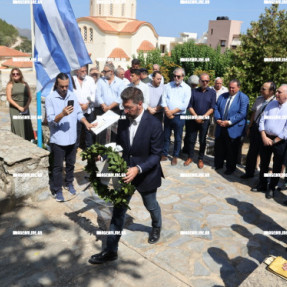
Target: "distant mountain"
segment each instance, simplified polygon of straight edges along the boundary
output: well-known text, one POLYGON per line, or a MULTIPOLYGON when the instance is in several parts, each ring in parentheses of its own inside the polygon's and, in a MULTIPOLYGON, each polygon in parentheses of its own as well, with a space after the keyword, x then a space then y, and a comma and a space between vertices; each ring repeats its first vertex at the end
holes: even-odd
POLYGON ((20 36, 28 38, 30 41, 31 39, 31 30, 29 29, 23 29, 16 27, 16 28, 18 31, 20 36))

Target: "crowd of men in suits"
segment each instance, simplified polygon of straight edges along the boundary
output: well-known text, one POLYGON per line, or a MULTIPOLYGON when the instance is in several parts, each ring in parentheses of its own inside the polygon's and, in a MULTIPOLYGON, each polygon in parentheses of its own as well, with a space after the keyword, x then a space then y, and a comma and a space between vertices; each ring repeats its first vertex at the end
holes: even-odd
MULTIPOLYGON (((118 121, 117 134, 111 134, 111 141, 115 141, 123 147, 123 155, 129 167, 124 181, 135 185, 142 197, 144 205, 150 213, 152 221, 152 229, 148 242, 152 244, 159 240, 161 228, 161 211, 156 198, 156 192, 161 183, 162 172, 159 161, 168 161, 170 156, 172 166, 176 166, 181 152, 188 154, 183 166, 189 167, 193 162, 195 145, 199 135, 199 150, 196 162, 198 168, 203 169, 208 131, 211 123, 216 125, 215 135, 214 164, 215 171, 226 167, 224 175, 230 175, 235 171, 245 133, 250 137, 250 146, 247 156, 245 173, 240 178, 247 179, 254 176, 257 160, 260 155, 260 171, 258 184, 250 190, 264 192, 268 199, 274 197, 282 167, 286 166, 287 112, 287 84, 283 84, 277 89, 273 82, 263 83, 258 97, 252 107, 252 115, 247 129, 247 118, 250 98, 240 90, 241 84, 236 78, 229 81, 227 88, 223 86, 223 80, 219 77, 215 79, 214 86, 210 87, 210 76, 205 72, 199 76, 193 75, 188 79, 188 83, 184 82, 185 72, 183 68, 176 68, 173 72, 173 79, 166 85, 158 64, 153 65, 153 73, 149 75, 147 70, 140 67, 140 61, 134 58, 131 68, 126 71, 120 67, 116 69, 112 62, 105 63, 102 73, 95 68, 90 69, 90 77, 86 66, 78 69, 72 79, 74 92, 68 90, 70 78, 62 72, 57 76, 53 92, 46 98, 46 112, 51 134, 50 140, 54 156, 53 173, 51 184, 52 193, 59 202, 64 201, 62 190, 62 173, 64 160, 66 164, 66 174, 64 187, 73 195, 77 193, 73 185, 75 160, 77 148, 80 147, 80 134, 84 135, 83 148, 89 147, 95 142, 106 144, 106 130, 96 137, 91 129, 96 118, 110 110, 119 115, 125 114, 128 118, 118 121), (268 184, 268 172, 272 153, 273 155, 273 173, 268 184), (174 132, 174 150, 170 151, 171 136, 174 132), (184 128, 185 132, 184 141, 182 139, 184 128), (182 150, 182 140, 184 145, 182 150)), ((108 245, 101 253, 93 255, 88 262, 95 264, 117 259, 117 251, 120 235, 108 237, 108 245)), ((114 208, 110 231, 122 232, 126 208, 114 208)))

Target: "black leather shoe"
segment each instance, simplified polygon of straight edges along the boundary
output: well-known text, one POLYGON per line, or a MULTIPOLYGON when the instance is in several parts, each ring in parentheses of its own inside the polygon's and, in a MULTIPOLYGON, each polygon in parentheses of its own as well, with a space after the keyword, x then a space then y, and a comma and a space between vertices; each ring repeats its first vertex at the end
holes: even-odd
POLYGON ((157 242, 160 238, 160 234, 161 228, 152 228, 152 230, 149 236, 148 243, 153 244, 157 242))
POLYGON ((246 174, 241 175, 240 178, 243 179, 253 178, 254 176, 255 175, 251 175, 244 173, 246 174))
POLYGON ((260 185, 258 185, 256 186, 252 188, 251 187, 251 191, 256 192, 263 192, 267 191, 267 187, 260 185))
POLYGON ((274 196, 274 191, 270 189, 270 190, 267 191, 265 195, 266 198, 269 199, 273 198, 274 196))
POLYGON ((110 261, 116 260, 118 257, 117 252, 107 251, 102 251, 102 252, 91 256, 91 257, 88 262, 92 264, 101 264, 110 261))
POLYGON ((227 170, 223 173, 226 175, 230 175, 235 171, 229 170, 227 170))

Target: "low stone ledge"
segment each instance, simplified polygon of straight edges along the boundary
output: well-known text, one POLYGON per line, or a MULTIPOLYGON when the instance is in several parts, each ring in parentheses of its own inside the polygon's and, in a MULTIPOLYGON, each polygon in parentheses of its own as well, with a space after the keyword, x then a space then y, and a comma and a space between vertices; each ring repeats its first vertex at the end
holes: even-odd
POLYGON ((43 149, 39 148, 34 144, 6 130, 0 130, 0 190, 10 197, 17 198, 30 197, 35 201, 47 199, 50 193, 49 188, 49 176, 48 172, 49 162, 49 152, 43 149))
POLYGON ((267 286, 286 287, 287 285, 287 281, 276 275, 266 269, 267 265, 263 262, 242 282, 243 283, 239 286, 242 287, 267 286))

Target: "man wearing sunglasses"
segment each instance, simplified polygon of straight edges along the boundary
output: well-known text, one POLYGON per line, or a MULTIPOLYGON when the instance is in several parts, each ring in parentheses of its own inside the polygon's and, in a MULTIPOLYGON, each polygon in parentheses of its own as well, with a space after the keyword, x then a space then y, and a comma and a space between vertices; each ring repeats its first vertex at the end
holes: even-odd
MULTIPOLYGON (((125 87, 126 87, 123 81, 115 75, 115 66, 111 63, 106 63, 102 72, 104 75, 104 77, 100 78, 97 83, 96 98, 97 104, 98 102, 99 107, 96 107, 96 115, 101 115, 105 113, 110 110, 120 115, 120 110, 119 105, 121 104, 121 100, 120 96, 125 87)), ((102 144, 106 144, 107 129, 100 134, 98 138, 98 142, 102 144)), ((116 136, 113 131, 111 134, 111 142, 114 142, 116 140, 116 136)))
POLYGON ((216 101, 216 92, 208 86, 210 79, 209 75, 203 72, 200 76, 199 84, 200 82, 200 87, 192 90, 192 94, 188 108, 190 113, 193 118, 186 121, 186 127, 188 142, 188 158, 183 165, 187 166, 191 164, 193 159, 194 149, 198 133, 199 133, 199 140, 200 146, 197 166, 201 169, 204 165, 203 161, 206 145, 206 138, 210 124, 210 117, 213 112, 216 101))
POLYGON ((165 86, 162 98, 162 106, 165 112, 164 125, 164 143, 163 154, 161 158, 162 161, 166 161, 168 155, 170 143, 170 138, 172 130, 174 131, 174 143, 173 158, 170 165, 176 165, 180 153, 182 137, 183 129, 186 120, 180 118, 181 115, 185 115, 187 107, 189 103, 191 95, 191 89, 183 80, 185 73, 184 69, 180 68, 176 68, 173 73, 174 81, 167 84, 165 86))

